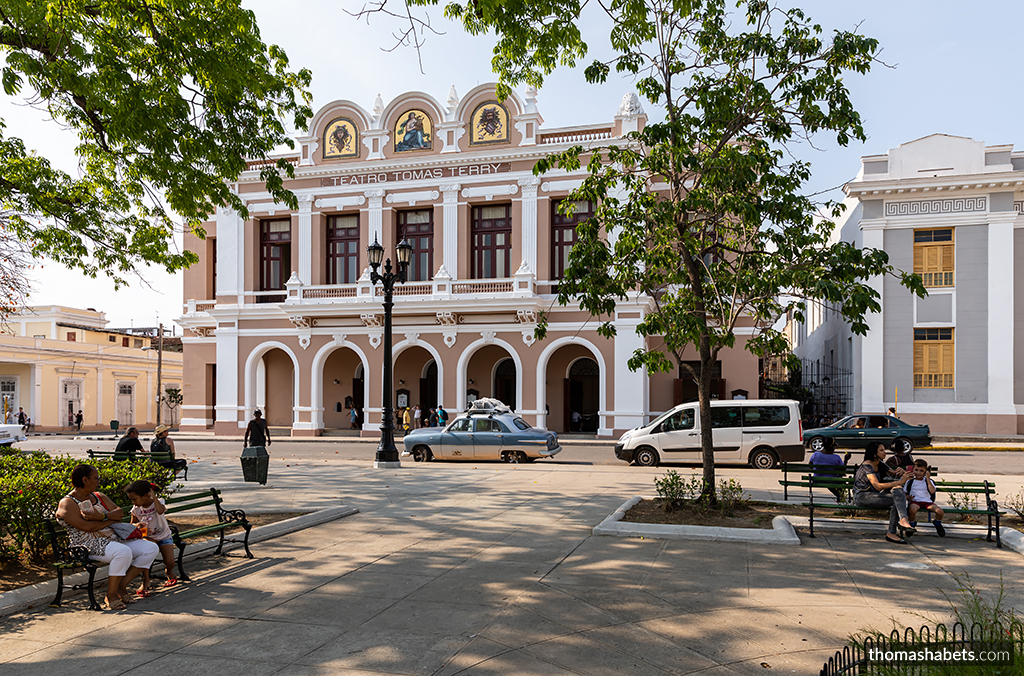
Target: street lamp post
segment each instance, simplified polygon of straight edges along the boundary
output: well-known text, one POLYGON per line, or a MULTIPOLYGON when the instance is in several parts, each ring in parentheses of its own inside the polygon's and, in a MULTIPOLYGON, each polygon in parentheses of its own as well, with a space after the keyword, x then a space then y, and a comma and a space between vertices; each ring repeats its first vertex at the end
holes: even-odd
POLYGON ((381 438, 376 452, 374 468, 393 468, 401 466, 399 455, 394 439, 394 414, 391 402, 393 397, 392 328, 393 289, 396 282, 401 283, 407 282, 407 272, 412 253, 412 245, 404 240, 396 247, 398 266, 397 272, 392 272, 392 265, 390 257, 385 261, 383 275, 378 273, 384 254, 384 249, 376 240, 367 248, 368 260, 371 268, 370 279, 375 284, 381 281, 384 291, 384 353, 384 376, 382 402, 382 415, 381 438))

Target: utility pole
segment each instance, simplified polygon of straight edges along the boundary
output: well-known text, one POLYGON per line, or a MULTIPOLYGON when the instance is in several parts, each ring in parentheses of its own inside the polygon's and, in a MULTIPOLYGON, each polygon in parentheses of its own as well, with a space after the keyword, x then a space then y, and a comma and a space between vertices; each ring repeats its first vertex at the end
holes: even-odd
POLYGON ((163 324, 160 323, 158 329, 158 344, 157 348, 158 352, 157 375, 157 394, 156 401, 157 405, 156 420, 157 427, 161 424, 162 418, 162 360, 163 338, 163 324))

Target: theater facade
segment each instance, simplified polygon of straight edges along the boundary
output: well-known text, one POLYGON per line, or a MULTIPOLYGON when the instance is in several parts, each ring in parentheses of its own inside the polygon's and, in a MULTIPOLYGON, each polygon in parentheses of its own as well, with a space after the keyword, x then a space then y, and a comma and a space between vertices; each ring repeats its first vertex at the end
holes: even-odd
MULTIPOLYGON (((350 408, 361 411, 363 435, 377 435, 382 415, 383 289, 370 283, 365 249, 377 239, 393 259, 395 245, 405 239, 414 247, 407 284, 396 286, 394 314, 394 404, 462 410, 475 398, 495 397, 509 404, 531 424, 556 431, 612 436, 644 423, 689 395, 692 385, 672 375, 629 371, 626 361, 647 340, 634 330, 652 304, 643 294, 619 303, 613 320, 618 334, 613 340, 597 336, 597 322, 577 307, 558 307, 554 296, 576 237, 575 224, 593 213, 593 204, 578 202, 572 216, 560 215, 558 206, 583 179, 583 172, 552 171, 536 177, 532 169, 540 157, 575 146, 625 144, 624 135, 647 122, 635 94, 626 94, 617 113, 600 123, 545 129, 534 89, 499 102, 492 83, 458 97, 453 87, 444 105, 426 93, 409 92, 384 105, 379 96, 371 112, 344 99, 322 107, 290 156, 296 175, 285 184, 299 198, 297 211, 273 202, 254 163, 234 187, 249 209, 248 219, 222 208, 206 226, 207 238, 187 237, 186 246, 201 256, 184 279, 184 399, 181 429, 237 435, 258 407, 271 423, 301 437, 350 427, 350 408), (534 331, 542 311, 550 321, 546 339, 535 340, 534 331)), ((742 334, 712 375, 718 397, 757 396, 757 358, 742 349, 742 334)))

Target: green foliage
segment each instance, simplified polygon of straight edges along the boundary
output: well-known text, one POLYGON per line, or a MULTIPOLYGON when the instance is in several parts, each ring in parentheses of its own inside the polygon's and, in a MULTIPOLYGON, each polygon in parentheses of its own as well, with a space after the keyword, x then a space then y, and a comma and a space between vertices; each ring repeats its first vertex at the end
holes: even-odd
MULTIPOLYGON (((705 494, 713 500, 715 482, 709 400, 711 371, 721 349, 735 346, 737 327, 753 325, 756 330, 744 347, 761 356, 789 352, 785 334, 774 326, 787 313, 802 322, 809 298, 828 303, 862 336, 869 328, 864 316, 880 310, 879 293, 867 280, 892 274, 917 295, 926 293, 919 277, 892 268, 885 252, 832 240, 833 223, 818 214, 841 215, 842 204, 817 204, 801 191, 810 175, 810 164, 791 158, 790 145, 824 131, 842 145, 866 136, 846 86, 847 73, 868 73, 879 49, 877 40, 847 31, 825 32, 799 9, 783 10, 764 0, 740 0, 731 12, 723 0, 682 0, 670 4, 646 0, 619 0, 600 6, 611 27, 599 51, 613 56, 585 69, 588 82, 604 84, 612 71, 636 78, 637 90, 666 115, 609 147, 578 146, 539 161, 534 172, 585 167, 589 175, 570 198, 595 202, 595 216, 577 227, 578 238, 559 288, 558 303, 577 305, 599 319, 598 333, 615 336, 614 312, 621 303, 634 304, 639 290, 643 317, 636 330, 647 342, 630 357, 629 368, 654 373, 682 369, 697 381, 701 412, 705 494), (702 363, 699 374, 683 362, 683 350, 695 347, 702 363)), ((577 0, 468 0, 449 4, 444 11, 474 35, 493 30, 497 40, 493 65, 499 77, 499 99, 520 82, 539 86, 556 67, 577 65, 588 53, 588 40, 577 27, 585 4, 577 0)), ((546 318, 537 327, 537 338, 546 336, 546 318)), ((437 0, 409 0, 412 5, 433 5, 437 0)))
MULTIPOLYGON (((262 43, 253 13, 234 0, 160 0, 156 2, 39 0, 32 2, 5 2, 0 27, 0 80, 7 96, 26 95, 42 112, 77 135, 78 172, 71 176, 30 150, 17 135, 9 136, 0 120, 0 227, 31 243, 32 252, 93 276, 104 271, 119 285, 142 264, 159 264, 172 273, 198 260, 194 253, 174 251, 172 238, 180 215, 186 228, 203 237, 201 222, 219 206, 227 205, 246 216, 245 206, 228 184, 247 168, 246 159, 263 160, 280 144, 292 145, 286 124, 304 129, 310 113, 309 70, 292 71, 282 49, 262 43)), ((283 187, 282 174, 293 175, 291 164, 278 160, 265 162, 260 174, 276 201, 297 208, 295 197, 283 187)))
POLYGON ((1018 518, 1024 520, 1024 488, 1015 494, 1008 497, 1004 504, 1015 513, 1018 518))
MULTIPOLYGON (((978 509, 978 498, 976 493, 956 492, 950 492, 948 495, 951 506, 956 509, 973 510, 978 509)), ((968 514, 961 514, 958 520, 966 522, 972 520, 972 516, 968 514)))
POLYGON ((736 507, 749 500, 749 495, 745 494, 739 481, 735 479, 720 479, 717 492, 712 492, 710 499, 704 489, 704 478, 695 474, 685 479, 674 470, 668 470, 663 478, 656 477, 654 481, 658 497, 657 501, 667 512, 687 506, 693 506, 703 513, 718 508, 727 516, 732 516, 736 507))
MULTIPOLYGON (((0 457, 0 539, 8 540, 8 553, 27 551, 33 558, 40 559, 49 541, 44 524, 45 520, 54 518, 58 502, 73 489, 70 479, 72 470, 84 460, 67 456, 52 457, 42 453, 27 456, 15 455, 0 457)), ((97 468, 100 476, 99 490, 127 512, 132 506, 122 488, 135 480, 144 479, 165 489, 173 482, 174 472, 148 460, 129 461, 93 460, 87 462, 97 468)))

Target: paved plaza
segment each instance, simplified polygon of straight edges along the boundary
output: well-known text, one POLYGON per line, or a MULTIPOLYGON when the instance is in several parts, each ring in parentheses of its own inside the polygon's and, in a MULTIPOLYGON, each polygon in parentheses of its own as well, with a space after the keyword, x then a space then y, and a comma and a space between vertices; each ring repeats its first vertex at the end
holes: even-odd
MULTIPOLYGON (((187 487, 224 486, 227 505, 257 511, 300 511, 345 503, 361 513, 254 545, 255 559, 208 557, 191 563, 193 583, 142 601, 119 613, 87 611, 81 594, 59 609, 42 608, 0 619, 0 671, 6 676, 86 672, 93 676, 121 674, 316 675, 613 675, 813 673, 855 631, 923 622, 918 613, 944 618, 949 607, 942 593, 956 594, 955 575, 968 570, 979 589, 996 591, 1002 574, 1010 603, 1024 608, 1017 579, 1022 555, 973 539, 916 537, 910 547, 886 546, 877 534, 828 533, 794 547, 594 537, 591 529, 633 494, 650 494, 663 469, 599 466, 408 463, 399 470, 373 470, 368 462, 331 462, 272 465, 272 481, 265 487, 240 484, 236 462, 195 464, 187 487)), ((736 468, 721 473, 739 478, 755 497, 773 497, 779 473, 736 468)), ((1019 486, 1021 478, 1004 476, 1000 482, 1019 486)))

